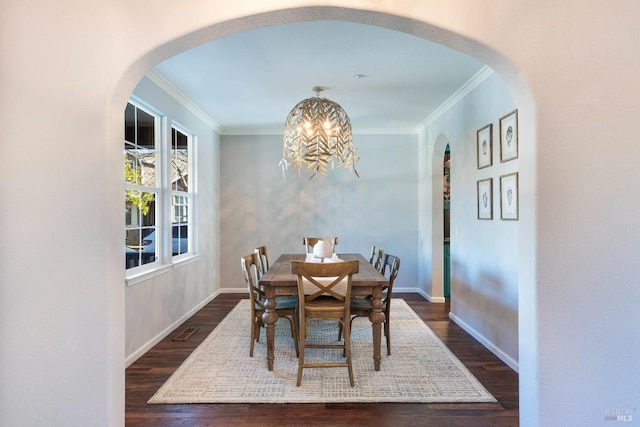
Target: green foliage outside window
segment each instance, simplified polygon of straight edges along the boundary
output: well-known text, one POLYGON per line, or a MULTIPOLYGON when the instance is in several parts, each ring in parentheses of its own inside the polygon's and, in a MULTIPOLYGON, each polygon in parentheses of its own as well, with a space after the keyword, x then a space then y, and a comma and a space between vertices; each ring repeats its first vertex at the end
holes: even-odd
MULTIPOLYGON (((126 195, 126 204, 131 204, 137 207, 143 216, 149 213, 150 203, 153 199, 153 193, 147 192, 142 192, 138 190, 128 189, 125 191, 126 195)), ((140 172, 139 168, 135 167, 133 162, 125 157, 125 181, 137 185, 142 185, 142 175, 140 172)))

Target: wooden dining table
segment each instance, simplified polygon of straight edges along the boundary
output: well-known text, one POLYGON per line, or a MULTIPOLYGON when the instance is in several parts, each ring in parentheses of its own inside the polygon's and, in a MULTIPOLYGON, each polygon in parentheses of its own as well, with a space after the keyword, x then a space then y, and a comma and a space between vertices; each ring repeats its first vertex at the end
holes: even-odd
MULTIPOLYGON (((278 315, 275 310, 275 297, 297 295, 297 276, 291 273, 290 260, 305 260, 306 254, 281 254, 259 281, 259 286, 263 288, 267 299, 266 306, 262 319, 266 327, 267 343, 267 362, 269 371, 273 371, 274 357, 275 325, 278 319, 278 315)), ((359 260, 359 273, 352 275, 352 287, 351 292, 353 296, 372 296, 372 310, 369 317, 372 324, 373 334, 373 354, 374 368, 376 372, 380 370, 381 341, 382 325, 386 317, 382 311, 382 292, 388 285, 388 280, 360 254, 337 254, 338 258, 345 261, 354 260, 359 260)))

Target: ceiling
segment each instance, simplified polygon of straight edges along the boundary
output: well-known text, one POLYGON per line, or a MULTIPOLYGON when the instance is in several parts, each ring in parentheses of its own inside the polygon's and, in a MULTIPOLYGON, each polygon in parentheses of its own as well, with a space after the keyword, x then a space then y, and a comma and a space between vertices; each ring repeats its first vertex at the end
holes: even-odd
POLYGON ((215 122, 222 134, 261 133, 282 132, 288 112, 301 100, 315 95, 312 88, 317 85, 327 88, 321 95, 342 105, 350 117, 354 133, 373 131, 384 133, 414 131, 432 113, 484 67, 483 63, 465 54, 415 36, 370 25, 331 21, 311 21, 260 28, 240 33, 210 42, 184 52, 157 65, 151 73, 180 92, 215 122))

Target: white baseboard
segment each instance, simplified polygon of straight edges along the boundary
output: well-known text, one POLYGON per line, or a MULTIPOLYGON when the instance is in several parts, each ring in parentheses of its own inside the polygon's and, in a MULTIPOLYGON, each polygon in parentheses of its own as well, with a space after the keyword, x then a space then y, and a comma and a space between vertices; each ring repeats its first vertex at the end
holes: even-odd
POLYGON ((519 366, 518 362, 504 352, 493 343, 461 319, 450 312, 449 314, 449 318, 463 329, 490 351, 516 372, 519 372, 519 366))
MULTIPOLYGON (((218 290, 204 300, 186 313, 162 331, 131 354, 125 358, 125 367, 129 366, 150 349, 158 343, 172 332, 185 321, 195 314, 199 310, 221 293, 225 293, 224 291, 218 290)), ((238 292, 237 288, 234 292, 238 292)))
POLYGON ((247 295, 247 299, 249 296, 248 291, 246 287, 244 288, 222 288, 218 290, 216 296, 217 294, 230 293, 238 293, 242 294, 243 293, 247 295))
POLYGON ((433 297, 422 290, 417 288, 409 288, 412 290, 408 290, 404 292, 416 292, 420 294, 422 296, 428 301, 432 303, 445 303, 447 300, 443 297, 433 297))
POLYGON ((420 291, 415 287, 400 287, 394 286, 393 288, 393 292, 396 293, 419 293, 420 291))

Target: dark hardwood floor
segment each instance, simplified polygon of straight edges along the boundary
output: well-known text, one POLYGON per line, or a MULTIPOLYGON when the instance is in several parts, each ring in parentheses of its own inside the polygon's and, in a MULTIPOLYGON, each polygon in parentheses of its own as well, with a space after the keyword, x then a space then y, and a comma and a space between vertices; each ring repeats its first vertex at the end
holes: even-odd
POLYGON ((248 294, 221 294, 199 311, 171 334, 126 369, 126 426, 296 426, 322 425, 339 426, 479 426, 517 426, 519 413, 518 398, 518 374, 511 369, 448 318, 449 304, 432 304, 417 294, 399 294, 394 296, 405 300, 449 348, 496 398, 498 403, 432 404, 395 403, 375 404, 202 404, 180 405, 147 405, 147 401, 199 344, 240 300, 248 294), (196 332, 184 342, 172 340, 187 328, 198 328, 196 332))

